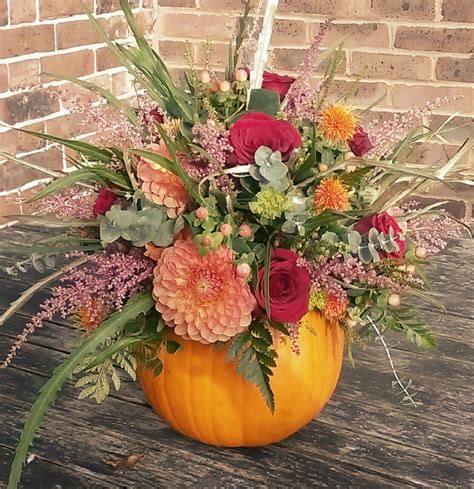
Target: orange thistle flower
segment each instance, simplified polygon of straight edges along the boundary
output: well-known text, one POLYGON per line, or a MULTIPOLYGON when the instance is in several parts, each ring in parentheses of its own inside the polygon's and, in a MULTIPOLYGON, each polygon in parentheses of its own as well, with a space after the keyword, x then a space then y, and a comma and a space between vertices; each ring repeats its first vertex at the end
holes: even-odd
POLYGON ((339 178, 334 178, 330 179, 323 179, 315 190, 315 203, 317 212, 320 213, 326 210, 330 209, 338 211, 347 211, 350 207, 348 193, 347 189, 341 182, 339 178))
POLYGON ((328 292, 326 300, 326 304, 322 312, 323 312, 324 317, 330 321, 334 321, 339 320, 346 314, 347 307, 349 302, 348 301, 347 296, 330 292, 328 292))
POLYGON ((92 298, 92 303, 88 306, 84 306, 76 312, 74 318, 78 326, 85 330, 85 331, 90 332, 97 328, 103 321, 105 317, 106 313, 105 308, 102 302, 92 298))
POLYGON ((357 125, 357 120, 351 109, 343 105, 334 105, 327 108, 322 111, 319 123, 319 128, 324 137, 336 143, 346 141, 352 138, 355 133, 357 125))

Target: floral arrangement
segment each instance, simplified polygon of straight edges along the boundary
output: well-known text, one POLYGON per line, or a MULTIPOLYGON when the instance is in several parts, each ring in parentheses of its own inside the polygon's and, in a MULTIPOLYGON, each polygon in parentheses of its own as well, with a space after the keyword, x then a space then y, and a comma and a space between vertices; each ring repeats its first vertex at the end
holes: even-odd
POLYGON ((335 98, 330 88, 342 58, 341 42, 320 54, 320 43, 331 22, 323 23, 296 78, 265 71, 261 65, 247 61, 259 50, 255 40, 256 26, 246 29, 250 7, 245 8, 236 37, 231 41, 226 74, 196 69, 190 55, 184 88, 178 87, 158 54, 151 49, 137 26, 126 0, 121 5, 139 48, 112 43, 93 16, 89 17, 112 51, 133 76, 139 90, 132 106, 91 82, 66 78, 103 96, 108 104, 96 104, 87 111, 107 129, 106 138, 94 143, 60 138, 54 135, 25 132, 65 146, 77 152, 70 160, 75 170, 55 177, 29 199, 36 211, 30 216, 15 216, 19 222, 57 230, 54 234, 25 247, 17 244, 5 251, 31 256, 9 272, 18 273, 30 265, 44 271, 59 254, 69 261, 23 294, 1 318, 2 323, 37 290, 59 279, 48 298, 13 346, 1 366, 8 366, 29 336, 54 316, 70 317, 84 334, 82 342, 44 387, 26 423, 13 464, 10 487, 16 487, 29 446, 49 404, 66 381, 74 375, 80 398, 92 397, 99 402, 120 385, 119 368, 135 379, 138 365, 153 369, 156 376, 164 370, 159 351, 177 352, 183 339, 226 348, 243 376, 258 387, 270 410, 275 409, 270 377, 278 359, 273 342, 290 340, 294 354, 299 355, 299 335, 311 310, 345 331, 349 355, 351 343, 373 341, 389 331, 400 332, 419 347, 434 347, 435 337, 406 299, 411 295, 434 302, 422 271, 429 257, 444 247, 443 237, 457 236, 464 226, 441 210, 443 203, 421 208, 407 201, 408 196, 428 180, 451 182, 463 179, 454 167, 473 144, 467 141, 446 164, 422 168, 406 162, 414 146, 441 137, 447 126, 432 131, 425 123, 431 111, 452 99, 444 98, 383 122, 361 123, 368 111, 357 111, 346 103, 351 93, 335 98), (315 83, 312 75, 323 60, 326 65, 324 75, 315 83))

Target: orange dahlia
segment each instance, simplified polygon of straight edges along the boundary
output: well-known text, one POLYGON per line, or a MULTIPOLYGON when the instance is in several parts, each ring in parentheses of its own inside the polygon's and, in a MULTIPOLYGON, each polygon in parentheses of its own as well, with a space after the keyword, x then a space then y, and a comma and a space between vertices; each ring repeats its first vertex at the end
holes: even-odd
POLYGON ((315 203, 317 212, 319 213, 329 209, 339 211, 347 211, 350 207, 348 194, 347 190, 338 177, 334 178, 323 179, 316 188, 315 195, 315 203))
POLYGON ((318 126, 324 137, 336 143, 346 141, 352 138, 355 133, 357 125, 357 120, 351 109, 343 105, 334 105, 327 108, 322 111, 318 126))
POLYGON ((236 267, 233 262, 233 251, 225 245, 205 256, 200 256, 197 246, 191 241, 177 241, 174 245, 164 250, 154 270, 153 293, 156 302, 155 306, 168 326, 172 327, 177 335, 207 344, 227 340, 245 330, 252 322, 252 312, 256 305, 256 301, 246 281, 236 275, 236 267))
MULTIPOLYGON (((147 199, 158 205, 166 207, 168 217, 175 218, 183 212, 190 200, 189 196, 180 178, 159 165, 147 159, 142 159, 138 162, 137 169, 137 175, 142 182, 141 187, 147 199)), ((159 155, 171 160, 172 158, 163 142, 161 145, 153 144, 147 149, 155 152, 159 155)))

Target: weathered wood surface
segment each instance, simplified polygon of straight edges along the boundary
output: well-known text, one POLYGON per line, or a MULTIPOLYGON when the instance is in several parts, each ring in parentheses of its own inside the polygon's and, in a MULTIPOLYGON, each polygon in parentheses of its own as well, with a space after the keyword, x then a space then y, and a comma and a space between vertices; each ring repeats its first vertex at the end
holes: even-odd
MULTIPOLYGON (((76 400, 77 391, 68 384, 49 414, 31 451, 36 457, 24 470, 23 487, 28 489, 53 488, 71 488, 250 487, 328 487, 332 488, 471 487, 474 482, 472 468, 472 366, 474 301, 471 290, 474 255, 473 242, 463 240, 452 244, 431 270, 432 286, 449 310, 445 315, 423 304, 423 315, 438 335, 439 347, 436 352, 421 352, 407 346, 400 337, 391 340, 391 354, 404 379, 412 379, 420 405, 416 408, 402 403, 398 391, 392 389, 392 375, 384 352, 380 345, 354 350, 356 369, 347 363, 335 394, 325 411, 304 429, 286 441, 260 449, 224 449, 200 444, 177 434, 158 418, 146 403, 138 385, 125 381, 119 393, 115 393, 102 405, 76 400), (134 468, 118 472, 103 461, 144 453, 144 457, 134 468)), ((60 319, 46 324, 19 353, 13 365, 0 373, 0 488, 6 483, 11 457, 27 411, 41 386, 74 345, 78 332, 65 320, 60 319)), ((36 271, 10 278, 3 271, 3 266, 13 262, 0 257, 0 313, 40 276, 36 271)), ((47 295, 44 290, 29 302, 0 329, 0 352, 6 352, 10 344, 47 295)), ((18 241, 31 240, 35 231, 0 231, 0 240, 13 237, 18 241)))

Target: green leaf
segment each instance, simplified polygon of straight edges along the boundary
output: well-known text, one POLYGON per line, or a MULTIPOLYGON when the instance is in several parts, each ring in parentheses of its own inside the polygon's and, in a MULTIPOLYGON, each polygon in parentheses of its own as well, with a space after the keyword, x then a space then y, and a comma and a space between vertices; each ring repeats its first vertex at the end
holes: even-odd
POLYGON ((276 92, 268 90, 260 89, 253 89, 250 93, 248 108, 249 111, 263 112, 268 114, 274 117, 280 109, 280 103, 279 96, 276 92))
POLYGON ((175 341, 171 340, 166 340, 166 351, 171 354, 173 354, 177 352, 182 346, 181 344, 175 341))
POLYGON ((61 365, 56 368, 52 376, 41 389, 40 394, 33 404, 22 431, 12 464, 7 489, 16 489, 19 485, 23 464, 27 457, 29 448, 33 441, 36 432, 45 417, 48 408, 64 385, 71 377, 75 369, 86 357, 92 353, 111 336, 119 332, 128 321, 146 312, 153 307, 154 301, 150 293, 145 292, 134 295, 121 310, 113 314, 82 343, 80 347, 73 351, 61 365))
POLYGON ((109 148, 101 148, 92 144, 81 141, 74 140, 34 131, 18 128, 14 128, 15 130, 46 140, 61 144, 70 148, 88 157, 94 161, 99 161, 104 163, 108 163, 115 157, 117 157, 117 153, 109 148))

